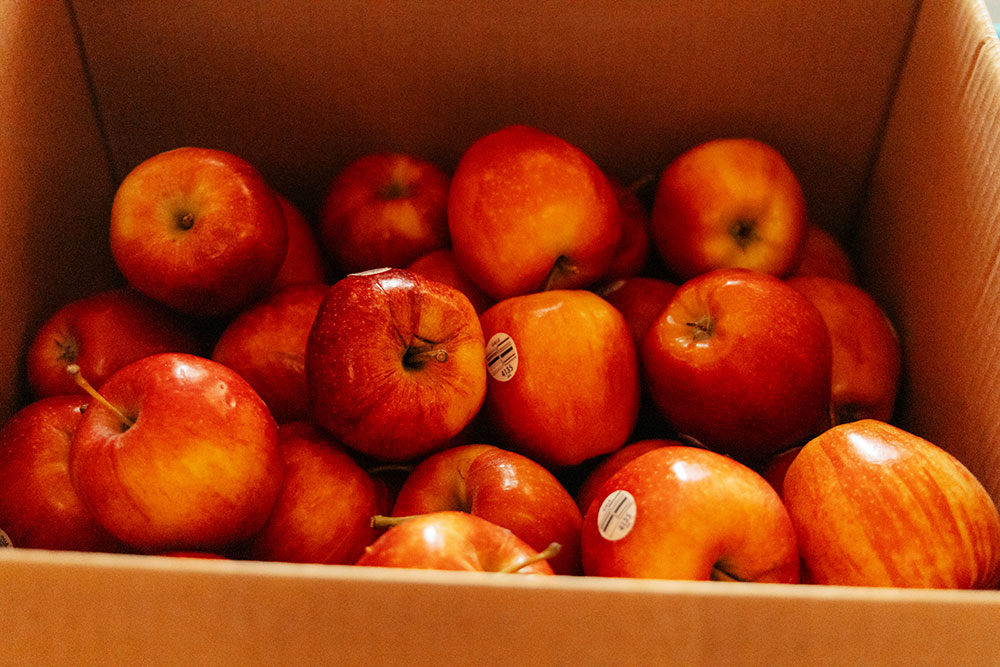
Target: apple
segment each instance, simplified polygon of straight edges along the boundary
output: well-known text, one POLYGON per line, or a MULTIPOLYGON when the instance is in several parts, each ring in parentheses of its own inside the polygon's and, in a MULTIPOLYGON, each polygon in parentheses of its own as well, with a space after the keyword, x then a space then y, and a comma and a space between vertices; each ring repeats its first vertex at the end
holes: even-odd
POLYGON ((790 271, 797 261, 807 225, 805 198, 795 174, 778 151, 764 142, 747 138, 726 138, 704 142, 679 155, 665 168, 659 180, 651 213, 651 238, 666 266, 681 282, 714 269, 740 267, 780 276, 790 271))
POLYGON ((91 382, 100 384, 119 368, 144 357, 163 352, 197 353, 201 346, 191 323, 184 321, 167 308, 149 299, 133 289, 125 288, 104 291, 75 300, 57 309, 35 333, 28 349, 26 363, 29 384, 36 398, 82 392, 66 371, 69 365, 76 364, 91 382))
POLYGON ((179 353, 165 353, 144 358, 118 370, 99 388, 77 428, 70 445, 69 468, 74 485, 85 505, 105 530, 143 553, 185 550, 214 551, 250 537, 262 528, 276 500, 282 481, 282 465, 277 443, 277 426, 263 401, 246 381, 228 367, 205 358, 179 353))
POLYGON ((579 538, 582 515, 572 497, 559 480, 542 465, 522 455, 487 444, 472 444, 451 448, 434 454, 420 462, 406 479, 397 496, 392 512, 397 517, 447 510, 465 511, 508 529, 536 550, 541 551, 554 541, 562 546, 559 554, 548 561, 556 574, 580 574, 579 538))
POLYGON ((443 248, 431 252, 419 258, 408 266, 407 270, 422 275, 427 278, 452 286, 467 296, 479 315, 495 302, 490 298, 467 276, 458 265, 453 252, 450 248, 443 248))
POLYGON ((132 169, 116 190, 111 211, 110 242, 115 263, 129 283, 144 294, 181 312, 201 316, 230 315, 263 295, 272 283, 286 257, 288 242, 287 224, 280 205, 269 185, 255 168, 240 157, 224 151, 194 147, 183 147, 157 154, 132 169))
POLYGON ((448 245, 449 239, 446 218, 449 178, 441 169, 432 163, 412 155, 393 153, 373 153, 357 158, 336 175, 329 188, 320 212, 319 231, 322 246, 342 273, 351 273, 381 267, 403 268, 425 254, 448 245))
POLYGON ((781 496, 783 495, 784 479, 788 469, 794 459, 803 446, 796 446, 779 453, 766 462, 761 470, 761 474, 781 496))
POLYGON ((17 547, 85 551, 120 551, 124 547, 97 523, 81 501, 71 482, 69 467, 70 442, 89 400, 85 395, 67 395, 42 398, 25 406, 6 422, 0 432, 0 525, 17 547))
POLYGON ((280 205, 287 228, 288 242, 286 254, 277 274, 271 284, 268 292, 274 292, 287 285, 299 283, 320 283, 327 282, 327 266, 315 232, 300 210, 285 197, 275 191, 275 196, 280 205))
POLYGON ((632 187, 625 185, 614 179, 609 179, 616 195, 622 217, 622 227, 621 236, 611 264, 605 274, 604 279, 608 281, 640 275, 646 266, 650 255, 650 226, 649 215, 637 196, 632 187))
POLYGON ((745 460, 770 457, 777 452, 802 443, 828 426, 833 347, 821 313, 801 294, 774 276, 746 269, 718 269, 683 283, 643 339, 642 360, 648 391, 660 412, 679 434, 692 438, 708 448, 745 460))
POLYGON ((797 265, 786 277, 812 275, 818 275, 850 283, 856 283, 857 279, 852 260, 841 242, 827 230, 815 223, 807 223, 805 236, 797 265))
POLYGON ((605 299, 621 312, 625 319, 637 347, 641 345, 646 332, 670 301, 679 286, 664 279, 645 276, 633 276, 617 279, 598 287, 594 291, 605 299))
POLYGON ((467 275, 489 295, 497 300, 541 290, 584 287, 602 278, 610 266, 621 238, 622 216, 614 191, 607 177, 582 150, 562 139, 532 127, 509 126, 477 139, 463 154, 453 176, 448 201, 448 225, 455 257, 467 275))
POLYGON ((892 418, 898 389, 902 356, 900 340, 889 318, 870 294, 856 285, 827 277, 814 275, 789 278, 785 282, 808 298, 819 311, 827 325, 832 344, 832 374, 831 403, 832 423, 836 424, 867 418, 888 421, 892 418))
POLYGON ((867 419, 835 426, 804 445, 787 470, 783 486, 783 498, 799 538, 804 580, 819 584, 936 588, 995 589, 1000 581, 1000 517, 996 505, 977 479, 951 454, 916 435, 881 421, 867 419))
POLYGON ((782 583, 798 583, 799 575, 797 541, 789 516, 776 492, 759 474, 735 460, 708 450, 684 446, 657 447, 623 466, 602 485, 586 513, 580 541, 585 574, 599 576, 782 583))
POLYGON ((404 518, 395 523, 372 544, 368 546, 355 565, 370 566, 548 575, 554 574, 552 568, 544 558, 545 554, 532 548, 510 531, 479 517, 461 511, 440 511, 404 518))
POLYGON ((640 390, 637 354, 628 326, 622 314, 604 299, 586 290, 554 290, 508 298, 492 306, 481 317, 489 376, 483 411, 487 424, 505 439, 499 443, 547 466, 571 466, 622 447, 637 420, 640 390))
POLYGON ((284 287, 244 310, 227 325, 214 346, 212 359, 229 367, 242 376, 262 398, 279 424, 306 418, 308 414, 308 393, 306 381, 305 360, 308 337, 322 301, 329 286, 324 283, 295 283, 284 287))
POLYGON ((588 472, 576 493, 576 501, 581 512, 585 514, 606 480, 631 461, 652 450, 666 446, 682 446, 680 442, 675 440, 658 438, 651 438, 632 442, 604 457, 588 472))
POLYGON ((402 269, 386 269, 349 275, 332 285, 322 301, 306 345, 306 373, 311 419, 345 445, 357 451, 384 461, 404 461, 421 457, 443 447, 473 420, 482 404, 486 388, 485 356, 482 329, 474 307, 460 290, 402 269))
POLYGON ((278 442, 284 465, 282 488, 269 518, 261 531, 249 541, 249 555, 257 560, 335 564, 353 564, 379 535, 371 525, 371 516, 388 512, 385 492, 344 448, 319 428, 303 420, 280 425, 278 442))

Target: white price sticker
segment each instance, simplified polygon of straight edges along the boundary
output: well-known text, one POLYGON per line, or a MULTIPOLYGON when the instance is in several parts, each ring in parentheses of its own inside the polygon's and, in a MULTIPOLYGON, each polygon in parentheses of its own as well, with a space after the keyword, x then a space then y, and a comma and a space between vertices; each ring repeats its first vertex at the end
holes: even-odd
POLYGON ((606 496, 599 509, 597 518, 599 533, 606 539, 610 541, 617 541, 628 535, 634 526, 637 514, 637 507, 635 499, 627 490, 617 490, 606 496))
POLYGON ((503 332, 492 335, 486 346, 486 362, 489 373, 496 381, 505 382, 511 380, 514 376, 518 367, 518 354, 516 346, 511 336, 503 332))

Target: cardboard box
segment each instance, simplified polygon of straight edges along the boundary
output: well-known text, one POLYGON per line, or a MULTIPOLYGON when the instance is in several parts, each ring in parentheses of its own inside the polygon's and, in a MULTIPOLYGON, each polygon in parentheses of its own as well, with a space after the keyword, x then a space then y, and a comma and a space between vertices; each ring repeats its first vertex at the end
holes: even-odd
MULTIPOLYGON (((131 167, 156 152, 185 144, 231 149, 258 165, 275 187, 310 212, 330 176, 361 152, 388 148, 420 153, 450 168, 474 138, 508 123, 529 123, 569 139, 623 180, 658 171, 674 156, 700 139, 749 134, 777 145, 802 177, 813 219, 842 235, 856 249, 865 282, 894 319, 904 340, 907 372, 898 422, 958 455, 1000 501, 999 275, 996 258, 1000 245, 1000 60, 997 37, 980 0, 843 0, 826 3, 731 2, 414 2, 133 2, 0 0, 0 322, 0 419, 5 419, 27 399, 22 356, 33 331, 59 304, 119 282, 107 248, 108 211, 116 184, 131 167)), ((7 549, 0 552, 0 664, 628 664, 997 664, 1000 593, 555 578, 547 580, 265 563, 237 563, 7 549)))

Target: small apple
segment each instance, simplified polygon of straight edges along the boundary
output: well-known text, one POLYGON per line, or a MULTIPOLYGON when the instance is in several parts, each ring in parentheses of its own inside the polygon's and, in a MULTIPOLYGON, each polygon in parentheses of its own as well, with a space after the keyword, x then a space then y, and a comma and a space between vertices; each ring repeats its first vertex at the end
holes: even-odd
POLYGON ((708 448, 745 459, 764 458, 805 441, 829 425, 832 348, 827 328, 818 310, 804 296, 777 278, 747 269, 721 269, 701 275, 681 285, 672 300, 646 334, 642 347, 642 363, 649 393, 664 417, 679 434, 693 438, 708 448))
POLYGON ((785 277, 813 275, 818 275, 850 283, 856 283, 856 275, 851 258, 840 241, 828 231, 814 223, 808 223, 797 266, 785 277))
POLYGON ((628 463, 651 450, 666 446, 682 446, 680 442, 675 440, 651 438, 632 442, 604 457, 585 477, 576 494, 577 504, 582 513, 586 513, 605 481, 628 463))
POLYGON ((624 445, 635 424, 639 408, 640 385, 637 356, 629 328, 620 312, 596 294, 583 290, 554 290, 508 298, 489 308, 481 318, 486 347, 486 361, 490 375, 483 409, 487 423, 506 440, 503 444, 547 466, 572 466, 592 457, 610 452, 624 445))
POLYGON ((398 517, 448 510, 465 511, 508 529, 536 550, 541 551, 554 541, 562 545, 559 554, 548 561, 556 574, 580 574, 579 539, 582 516, 574 500, 556 477, 540 464, 522 455, 485 444, 470 444, 441 451, 420 462, 406 479, 397 496, 392 513, 398 517))
POLYGON ((268 520, 261 531, 249 541, 249 555, 257 560, 338 564, 353 564, 379 535, 371 525, 371 516, 387 512, 385 490, 377 485, 363 468, 335 441, 327 434, 308 422, 296 421, 279 426, 279 446, 284 464, 282 488, 268 520))
POLYGON ((892 417, 898 389, 902 355, 900 340, 891 322, 876 301, 863 289, 853 284, 821 276, 800 276, 786 279, 786 283, 808 298, 821 314, 828 328, 832 344, 831 418, 834 425, 865 418, 889 421, 892 417))
POLYGON ((0 432, 0 524, 17 547, 85 551, 119 551, 124 547, 96 523, 73 488, 69 471, 70 442, 89 400, 85 395, 67 395, 42 398, 24 407, 6 422, 0 432))
POLYGON ((345 445, 359 452, 386 461, 402 461, 421 457, 441 448, 471 422, 480 409, 486 389, 486 369, 482 329, 474 308, 461 291, 402 269, 387 269, 349 275, 331 286, 324 298, 307 341, 306 373, 311 419, 345 445))
POLYGON ((479 517, 461 511, 440 511, 400 519, 375 541, 355 563, 360 566, 370 566, 549 575, 554 573, 545 558, 547 553, 538 552, 508 530, 479 517))
POLYGON ((651 237, 667 268, 682 281, 715 269, 740 267, 780 276, 790 271, 797 260, 805 235, 807 221, 804 195, 795 174, 778 151, 764 142, 747 138, 727 138, 705 142, 690 149, 675 159, 666 167, 659 180, 651 214, 651 237))
POLYGON ((453 251, 449 248, 441 248, 421 257, 408 266, 407 270, 425 277, 451 286, 457 289, 467 296, 478 314, 482 314, 494 302, 464 273, 455 260, 453 251))
POLYGON ((583 151, 564 140, 531 127, 509 126, 476 140, 463 154, 453 176, 448 202, 448 225, 456 259, 467 275, 489 295, 497 300, 546 289, 585 287, 601 278, 610 266, 618 247, 622 225, 621 212, 609 179, 583 151))
POLYGON ((633 276, 612 281, 593 290, 618 309, 625 318, 637 347, 641 346, 642 341, 649 328, 670 301, 677 289, 678 285, 662 279, 644 276, 633 276))
POLYGON ((299 283, 321 283, 327 281, 327 267, 315 232, 300 210, 285 197, 278 193, 274 194, 280 205, 287 228, 288 244, 284 260, 268 291, 272 293, 287 285, 299 283))
POLYGON ((322 245, 342 273, 351 273, 382 267, 403 268, 425 254, 448 245, 449 241, 446 217, 449 177, 436 165, 412 155, 393 153, 376 153, 362 156, 351 163, 333 179, 320 213, 319 232, 322 245))
POLYGON ((789 466, 783 482, 783 498, 799 538, 804 580, 819 584, 936 588, 995 589, 1000 581, 1000 517, 996 505, 977 479, 951 454, 916 435, 877 420, 862 420, 835 426, 806 444, 789 466))
POLYGON ((121 367, 146 356, 163 352, 197 353, 201 347, 192 327, 167 308, 149 299, 132 288, 107 290, 76 300, 57 309, 35 333, 27 353, 27 372, 29 384, 36 398, 66 394, 83 393, 65 369, 75 363, 92 383, 100 384, 121 367))
POLYGON ((158 154, 137 165, 120 184, 112 204, 110 234, 111 250, 116 264, 130 284, 148 296, 180 312, 202 316, 228 315, 260 297, 270 287, 286 256, 288 241, 287 225, 279 203, 269 185, 252 165, 230 152, 186 146, 158 154))
POLYGON ((585 515, 581 544, 585 575, 602 576, 785 583, 798 583, 799 571, 796 535, 784 506, 774 489, 756 472, 734 460, 708 450, 683 446, 658 447, 632 460, 604 482, 585 515))
POLYGON ((282 464, 277 445, 277 426, 263 401, 246 381, 228 367, 208 359, 180 353, 166 353, 143 358, 118 370, 99 388, 75 431, 70 448, 69 468, 73 484, 87 508, 106 530, 140 551, 157 552, 184 550, 215 551, 258 533, 270 513, 281 486, 282 464))
POLYGON ((212 354, 212 359, 233 369, 249 383, 265 402, 278 424, 306 418, 308 414, 308 393, 305 368, 305 360, 308 337, 322 301, 329 286, 323 283, 295 283, 284 287, 244 310, 226 326, 215 345, 212 354))

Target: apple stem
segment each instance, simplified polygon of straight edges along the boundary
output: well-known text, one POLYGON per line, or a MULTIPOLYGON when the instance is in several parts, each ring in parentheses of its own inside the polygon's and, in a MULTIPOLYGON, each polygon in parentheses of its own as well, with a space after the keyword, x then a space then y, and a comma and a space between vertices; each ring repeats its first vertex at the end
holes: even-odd
POLYGON ((692 322, 686 322, 686 325, 694 329, 692 337, 695 342, 699 342, 710 339, 713 335, 715 322, 711 316, 705 315, 692 322))
POLYGON ((378 529, 383 528, 389 528, 404 523, 409 520, 415 518, 416 515, 397 517, 382 515, 373 515, 370 524, 372 528, 378 529))
POLYGON ((634 181, 628 186, 628 189, 634 196, 644 187, 653 181, 657 177, 653 174, 647 173, 634 181))
POLYGON ((122 411, 112 404, 95 389, 83 376, 80 368, 78 364, 73 363, 66 366, 66 372, 71 375, 77 385, 98 402, 110 410, 120 418, 127 427, 131 427, 135 424, 134 420, 126 416, 122 411))
POLYGON ((507 574, 516 573, 525 567, 537 562, 555 557, 561 551, 561 545, 556 542, 552 542, 543 550, 533 555, 522 558, 497 571, 499 573, 507 574))
POLYGON ((427 346, 411 347, 406 350, 404 357, 404 364, 408 367, 414 369, 422 368, 426 363, 432 360, 441 363, 447 362, 449 358, 448 352, 442 348, 436 348, 427 344, 427 346))
POLYGON ((566 282, 565 278, 570 278, 579 272, 576 266, 570 258, 564 255, 560 255, 554 263, 542 286, 541 291, 548 291, 561 288, 566 282))

